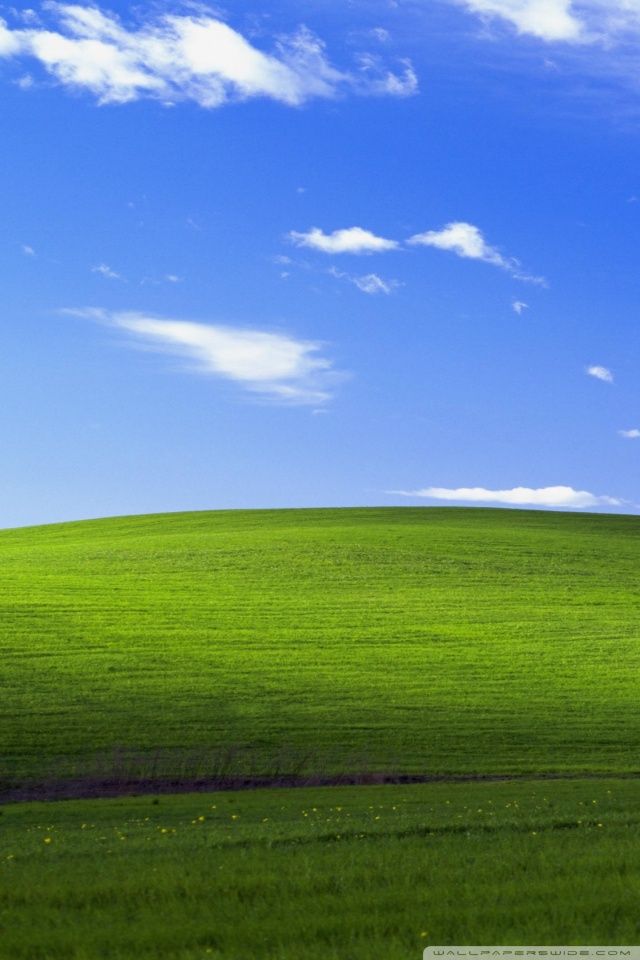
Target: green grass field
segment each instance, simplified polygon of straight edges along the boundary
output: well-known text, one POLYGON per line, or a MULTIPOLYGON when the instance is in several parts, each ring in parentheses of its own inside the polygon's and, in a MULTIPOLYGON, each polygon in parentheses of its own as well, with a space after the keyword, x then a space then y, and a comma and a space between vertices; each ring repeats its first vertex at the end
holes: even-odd
POLYGON ((0 833, 0 958, 9 960, 300 960, 419 960, 425 944, 520 943, 635 944, 640 936, 639 782, 614 780, 300 789, 11 805, 4 808, 0 833))
POLYGON ((82 522, 0 532, 0 602, 3 686, 0 702, 0 779, 5 785, 72 775, 216 775, 223 772, 259 774, 366 770, 416 772, 630 771, 640 769, 640 522, 639 518, 488 510, 395 508, 192 513, 82 522))
POLYGON ((187 788, 195 779, 336 777, 341 774, 556 775, 564 779, 316 787, 5 804, 0 813, 0 959, 23 960, 418 960, 426 943, 637 943, 640 935, 640 579, 640 519, 629 517, 454 509, 351 509, 200 513, 121 518, 0 532, 1 695, 0 700, 0 795, 50 797, 60 793, 166 789, 168 779, 187 788))

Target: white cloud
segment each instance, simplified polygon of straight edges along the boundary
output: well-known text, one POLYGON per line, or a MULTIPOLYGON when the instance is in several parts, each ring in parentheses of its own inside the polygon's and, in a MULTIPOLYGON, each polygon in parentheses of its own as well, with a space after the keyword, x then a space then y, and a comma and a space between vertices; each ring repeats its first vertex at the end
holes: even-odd
POLYGON ((6 21, 0 19, 0 57, 6 57, 15 55, 21 51, 21 42, 18 36, 7 27, 6 21))
POLYGON ((409 244, 430 246, 454 252, 461 257, 481 260, 504 268, 509 264, 498 251, 487 243, 478 227, 465 222, 451 222, 439 231, 429 231, 412 236, 409 240, 409 244))
MULTIPOLYGON (((140 281, 140 286, 151 285, 157 286, 165 283, 176 284, 182 283, 184 279, 182 276, 170 273, 164 275, 161 277, 155 277, 145 276, 140 281)), ((124 279, 117 274, 110 277, 113 279, 124 279)), ((106 274, 104 275, 108 276, 111 274, 106 274)))
POLYGON ((0 20, 0 57, 34 58, 64 86, 89 91, 102 103, 121 103, 149 97, 168 105, 189 99, 208 109, 229 102, 263 96, 294 107, 314 98, 333 98, 343 93, 406 96, 417 91, 417 80, 410 63, 403 61, 399 73, 392 72, 383 62, 362 62, 356 70, 340 70, 329 63, 323 42, 303 26, 295 34, 277 39, 271 52, 261 51, 226 23, 203 11, 187 15, 165 14, 134 29, 128 29, 115 16, 102 12, 98 7, 49 2, 45 9, 54 17, 56 29, 34 26, 12 29, 0 20))
POLYGON ((518 45, 522 47, 521 67, 527 71, 533 66, 533 77, 540 81, 539 66, 556 73, 559 83, 553 85, 557 92, 591 102, 600 111, 605 110, 608 118, 617 107, 625 118, 631 109, 636 116, 638 110, 638 46, 640 42, 640 0, 448 0, 449 5, 460 7, 483 24, 482 36, 494 43, 502 34, 511 68, 515 65, 518 45), (550 47, 553 56, 545 56, 545 50, 531 48, 550 47), (514 47, 514 41, 519 37, 521 42, 514 47))
POLYGON ((388 294, 392 293, 399 285, 398 281, 392 279, 388 280, 382 278, 375 273, 371 273, 366 275, 353 277, 352 281, 362 292, 372 295, 381 293, 388 294))
POLYGON ((366 53, 359 58, 361 71, 367 85, 365 92, 372 94, 387 95, 402 97, 412 96, 418 92, 418 79, 410 60, 402 60, 403 68, 402 73, 396 73, 385 69, 384 64, 379 57, 366 53))
POLYGON ((598 365, 592 365, 586 368, 586 374, 607 383, 613 383, 614 379, 613 373, 606 367, 598 365))
POLYGON ((512 308, 518 315, 522 315, 524 310, 528 309, 529 305, 525 302, 516 300, 512 304, 512 308))
POLYGON ((27 256, 34 257, 36 254, 35 249, 31 245, 27 244, 22 244, 21 247, 23 254, 27 256))
POLYGON ((27 8, 20 11, 16 11, 14 7, 12 12, 17 12, 20 18, 23 22, 32 24, 40 22, 40 18, 38 14, 35 10, 31 8, 27 8))
POLYGON ((107 279, 117 280, 122 279, 121 275, 116 272, 106 263, 102 263, 92 267, 92 272, 100 275, 107 279))
POLYGON ((389 491, 403 496, 459 502, 488 503, 497 503, 514 506, 522 506, 580 508, 623 505, 624 501, 607 496, 597 496, 587 491, 576 490, 568 486, 552 486, 537 489, 533 488, 519 487, 503 490, 491 490, 479 487, 455 489, 432 487, 411 491, 389 491))
POLYGON ((386 239, 358 226, 348 228, 335 230, 330 234, 325 234, 320 228, 314 227, 306 232, 291 231, 288 236, 291 241, 297 246, 311 248, 329 254, 349 253, 356 254, 382 252, 398 248, 397 241, 386 239))
POLYGON ((574 48, 599 46, 604 52, 630 41, 636 41, 640 32, 640 3, 636 0, 448 0, 452 4, 462 7, 486 21, 501 21, 515 28, 519 34, 535 37, 547 43, 570 45, 574 48))
POLYGON ((625 429, 619 431, 619 435, 625 438, 630 439, 640 439, 640 429, 632 428, 633 429, 623 430, 625 429))
POLYGON ((508 21, 519 33, 532 35, 546 41, 568 41, 573 42, 582 40, 585 33, 584 22, 574 14, 572 0, 456 0, 457 3, 466 7, 469 11, 485 17, 496 17, 508 21))
POLYGON ((197 372, 232 380, 249 391, 290 403, 319 405, 331 398, 331 387, 340 375, 333 370, 331 361, 321 355, 321 344, 315 341, 301 340, 285 334, 188 321, 160 318, 137 312, 110 312, 102 310, 87 309, 68 312, 109 324, 149 346, 190 360, 197 372))
POLYGON ((519 261, 514 258, 508 258, 502 255, 499 250, 488 243, 478 227, 466 222, 456 221, 445 225, 441 230, 419 233, 409 238, 408 243, 412 245, 428 246, 455 253, 459 257, 483 261, 507 271, 518 279, 536 283, 545 284, 543 278, 530 276, 522 273, 519 261))
POLYGON ((358 276, 352 275, 333 267, 328 270, 329 274, 337 279, 345 280, 353 284, 362 292, 370 295, 374 295, 382 293, 388 295, 401 285, 396 279, 385 279, 374 273, 358 276))

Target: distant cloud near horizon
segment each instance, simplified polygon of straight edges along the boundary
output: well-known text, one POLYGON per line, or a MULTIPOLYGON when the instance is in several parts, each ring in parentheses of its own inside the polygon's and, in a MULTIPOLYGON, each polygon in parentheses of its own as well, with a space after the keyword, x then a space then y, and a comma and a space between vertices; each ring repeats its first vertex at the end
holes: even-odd
POLYGON ((308 232, 290 231, 288 237, 296 246, 310 248, 328 254, 364 254, 389 251, 396 249, 399 245, 397 241, 378 236, 372 232, 359 226, 334 230, 331 234, 325 234, 319 227, 312 227, 308 232))
POLYGON ((318 405, 332 398, 331 388, 341 374, 334 370, 331 361, 321 355, 321 343, 297 339, 289 335, 258 330, 157 317, 134 311, 113 312, 91 308, 64 311, 69 314, 107 324, 154 348, 189 360, 193 371, 234 381, 247 390, 285 403, 318 405))
POLYGON ((410 497, 440 500, 452 502, 495 503, 516 506, 562 507, 579 509, 591 507, 614 506, 621 506, 625 501, 607 496, 598 496, 586 491, 576 490, 572 487, 559 485, 541 488, 518 487, 504 490, 492 490, 480 487, 468 488, 446 488, 430 487, 411 491, 397 490, 388 492, 392 494, 410 497))
POLYGON ((592 365, 587 367, 585 372, 590 376, 603 382, 612 383, 614 382, 614 376, 610 369, 600 365, 592 365))
POLYGON ((0 59, 34 59, 64 87, 91 92, 101 104, 121 104, 142 99, 154 99, 167 106, 188 100, 210 109, 232 102, 263 96, 289 106, 299 106, 314 98, 333 98, 348 93, 364 96, 408 97, 418 92, 418 80, 410 62, 402 59, 398 73, 381 60, 363 55, 352 70, 339 69, 329 62, 323 42, 304 26, 289 36, 276 37, 271 53, 256 48, 243 35, 202 8, 190 14, 164 14, 140 23, 136 29, 128 29, 117 17, 94 6, 50 2, 42 5, 43 16, 54 21, 55 29, 45 26, 38 14, 25 25, 13 28, 0 18, 0 59))

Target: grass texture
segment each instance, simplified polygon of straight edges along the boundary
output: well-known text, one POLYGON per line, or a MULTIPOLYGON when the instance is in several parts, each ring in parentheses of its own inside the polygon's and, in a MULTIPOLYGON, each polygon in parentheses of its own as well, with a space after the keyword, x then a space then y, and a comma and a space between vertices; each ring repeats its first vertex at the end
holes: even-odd
POLYGON ((4 960, 299 960, 418 960, 425 944, 499 943, 635 944, 640 934, 640 784, 636 779, 561 782, 434 784, 406 786, 322 788, 7 805, 0 817, 0 957, 4 960))
POLYGON ((368 509, 210 512, 109 519, 0 532, 0 652, 4 672, 0 700, 0 784, 91 775, 219 775, 229 772, 267 775, 365 770, 429 773, 581 771, 628 771, 640 767, 640 580, 640 520, 634 517, 468 509, 368 509))

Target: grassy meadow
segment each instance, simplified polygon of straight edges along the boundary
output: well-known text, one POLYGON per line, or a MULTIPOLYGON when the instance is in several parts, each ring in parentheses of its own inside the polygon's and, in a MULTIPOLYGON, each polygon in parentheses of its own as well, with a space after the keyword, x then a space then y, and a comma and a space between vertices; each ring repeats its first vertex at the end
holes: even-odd
POLYGON ((9 960, 408 960, 429 943, 636 943, 640 934, 640 643, 640 519, 628 517, 453 509, 351 509, 199 513, 120 518, 0 532, 0 801, 0 959, 9 960), (259 778, 305 781, 376 773, 467 778, 464 782, 280 788, 153 795, 207 781, 259 778), (50 801, 66 792, 95 798, 50 801), (142 794, 107 799, 108 790, 142 794), (481 781, 492 774, 516 779, 481 781), (14 802, 29 795, 42 802, 14 802))
POLYGON ((419 773, 626 771, 640 769, 640 579, 640 520, 633 517, 467 509, 394 508, 190 513, 98 520, 0 532, 0 636, 3 676, 0 703, 0 783, 5 787, 31 780, 51 781, 63 777, 319 774, 359 770, 419 773))
POLYGON ((6 805, 0 818, 0 955, 5 960, 282 960, 418 960, 426 943, 499 943, 635 944, 640 934, 640 792, 637 780, 552 781, 269 790, 6 805))

